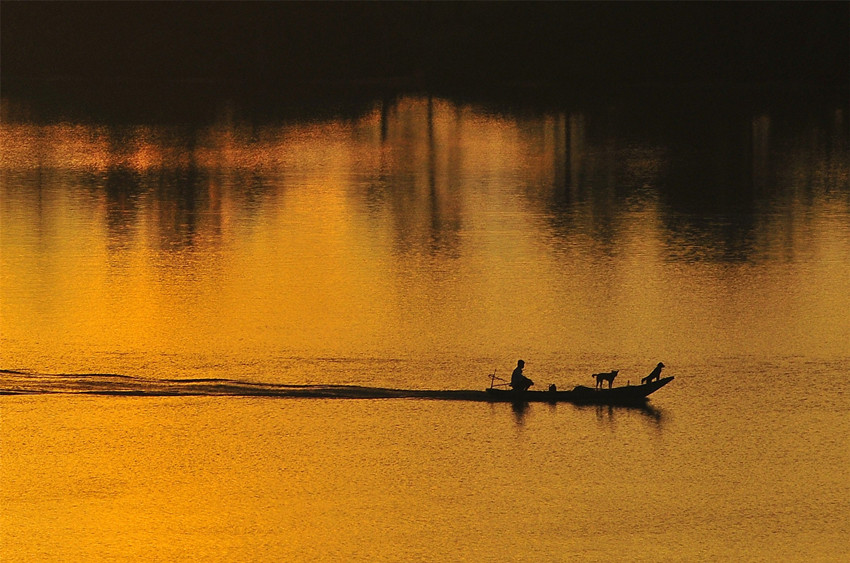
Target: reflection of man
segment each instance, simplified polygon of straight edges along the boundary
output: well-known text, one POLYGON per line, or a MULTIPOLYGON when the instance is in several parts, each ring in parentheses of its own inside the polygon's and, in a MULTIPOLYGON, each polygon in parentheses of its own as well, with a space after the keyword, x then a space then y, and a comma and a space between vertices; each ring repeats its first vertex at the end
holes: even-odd
POLYGON ((517 391, 525 391, 534 384, 533 381, 523 375, 523 370, 525 362, 522 360, 518 360, 517 366, 513 371, 510 384, 513 389, 517 391))

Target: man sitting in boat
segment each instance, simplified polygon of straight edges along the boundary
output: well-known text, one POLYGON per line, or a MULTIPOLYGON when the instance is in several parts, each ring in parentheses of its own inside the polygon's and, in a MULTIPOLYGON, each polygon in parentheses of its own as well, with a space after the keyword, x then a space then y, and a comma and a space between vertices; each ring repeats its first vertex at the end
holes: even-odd
POLYGON ((513 371, 510 384, 511 388, 516 391, 525 391, 534 384, 533 381, 523 375, 523 370, 525 362, 522 360, 518 360, 517 366, 513 371))

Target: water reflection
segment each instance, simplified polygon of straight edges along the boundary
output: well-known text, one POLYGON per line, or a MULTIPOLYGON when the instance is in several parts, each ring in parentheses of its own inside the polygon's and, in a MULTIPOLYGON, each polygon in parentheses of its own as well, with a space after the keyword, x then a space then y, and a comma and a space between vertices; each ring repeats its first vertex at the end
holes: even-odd
POLYGON ((553 403, 547 404, 543 403, 532 406, 526 401, 511 402, 511 409, 514 416, 514 420, 518 428, 524 428, 530 408, 546 408, 553 412, 561 408, 565 408, 582 411, 593 411, 599 424, 614 429, 618 420, 632 420, 636 415, 650 424, 657 430, 663 429, 666 419, 661 409, 657 408, 649 403, 638 406, 584 405, 560 405, 553 403))
POLYGON ((801 113, 768 108, 694 107, 669 114, 637 103, 597 107, 511 112, 426 96, 380 99, 362 115, 322 120, 249 120, 231 106, 206 126, 39 123, 17 116, 7 101, 1 133, 3 271, 4 332, 35 349, 28 332, 50 325, 113 350, 123 347, 106 329, 118 309, 129 323, 143 321, 129 339, 167 351, 178 345, 205 351, 246 347, 263 354, 282 349, 305 355, 351 356, 371 349, 378 357, 425 353, 496 358, 526 355, 531 348, 543 359, 558 354, 625 350, 680 354, 694 346, 722 347, 823 346, 836 351, 846 322, 831 313, 846 306, 850 199, 846 113, 836 107, 801 113), (751 264, 769 269, 741 270, 751 264))
POLYGON ((527 413, 529 409, 529 403, 522 401, 511 402, 511 407, 517 426, 521 427, 524 426, 527 413))
MULTIPOLYGON (((766 113, 713 115, 709 109, 706 113, 663 119, 665 139, 651 134, 638 139, 629 118, 614 112, 589 118, 582 113, 560 114, 552 118, 553 183, 550 218, 554 234, 567 239, 578 233, 589 233, 602 251, 613 255, 622 234, 615 231, 625 214, 654 207, 665 231, 666 249, 672 260, 702 260, 732 262, 758 260, 764 252, 764 233, 787 228, 780 223, 781 215, 793 214, 796 205, 813 206, 818 195, 831 190, 846 190, 848 186, 847 154, 844 145, 847 135, 842 109, 835 110, 830 123, 811 121, 804 124, 782 122, 784 137, 777 135, 773 117, 766 113), (805 201, 792 201, 798 194, 809 198, 805 201)), ((794 237, 785 237, 785 242, 793 245, 794 237)))
POLYGON ((639 407, 624 408, 607 405, 594 405, 597 421, 602 425, 608 426, 613 428, 618 418, 625 418, 630 417, 635 414, 640 414, 642 418, 649 422, 655 427, 659 429, 663 427, 665 421, 661 411, 648 403, 639 407))
POLYGON ((137 171, 123 165, 111 166, 106 170, 105 185, 105 192, 107 241, 110 251, 114 253, 130 246, 135 233, 133 226, 138 223, 140 210, 139 198, 143 192, 141 177, 137 171))
POLYGON ((495 179, 520 184, 530 204, 543 203, 555 235, 566 237, 582 231, 613 253, 621 216, 645 205, 657 205, 673 253, 678 245, 698 250, 706 259, 745 260, 758 253, 757 232, 759 221, 795 202, 786 198, 802 195, 801 205, 811 205, 818 192, 847 189, 846 128, 843 109, 834 109, 828 122, 812 122, 790 131, 788 122, 777 127, 770 114, 736 115, 692 115, 685 121, 668 118, 665 140, 649 134, 642 138, 627 114, 612 109, 597 115, 575 112, 516 117, 489 115, 473 108, 429 97, 385 99, 361 119, 308 125, 244 123, 229 114, 205 129, 87 126, 63 123, 39 126, 14 120, 4 125, 3 173, 24 169, 37 174, 60 170, 95 190, 105 188, 110 232, 130 228, 141 220, 137 210, 143 195, 161 204, 156 218, 164 247, 191 245, 197 233, 199 215, 221 213, 220 205, 240 204, 243 212, 258 208, 257 196, 266 188, 279 192, 289 184, 288 175, 328 184, 346 174, 354 189, 363 184, 374 220, 384 220, 387 210, 391 216, 398 251, 458 255, 471 182, 485 187, 495 179), (776 130, 786 128, 784 139, 776 130))

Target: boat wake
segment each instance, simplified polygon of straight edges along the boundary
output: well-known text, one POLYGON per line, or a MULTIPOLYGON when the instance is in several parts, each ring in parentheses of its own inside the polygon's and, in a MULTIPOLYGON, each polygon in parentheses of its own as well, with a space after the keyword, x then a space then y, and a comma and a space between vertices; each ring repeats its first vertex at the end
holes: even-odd
POLYGON ((268 383, 259 383, 217 378, 185 379, 152 379, 116 374, 44 374, 0 369, 0 395, 45 394, 109 395, 130 396, 210 396, 359 399, 410 398, 477 401, 487 401, 484 391, 400 389, 349 385, 291 385, 268 383))

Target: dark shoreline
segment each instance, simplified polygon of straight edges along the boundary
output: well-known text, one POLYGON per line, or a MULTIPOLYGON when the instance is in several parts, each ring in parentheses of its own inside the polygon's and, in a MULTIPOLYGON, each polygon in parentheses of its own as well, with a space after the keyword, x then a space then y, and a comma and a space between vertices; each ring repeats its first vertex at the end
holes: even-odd
POLYGON ((388 103, 405 96, 444 98, 463 104, 477 105, 507 113, 607 110, 611 107, 640 107, 651 113, 655 111, 686 111, 692 108, 733 108, 744 111, 800 112, 809 109, 844 108, 850 98, 850 86, 810 82, 653 81, 567 84, 557 81, 515 82, 492 86, 425 82, 419 77, 330 81, 316 80, 259 86, 247 84, 236 87, 231 83, 213 80, 152 81, 121 79, 58 78, 19 78, 3 79, 3 122, 25 121, 40 122, 66 121, 127 123, 200 124, 214 122, 224 110, 236 111, 240 118, 259 121, 317 120, 339 118, 355 119, 372 110, 376 103, 388 103))

